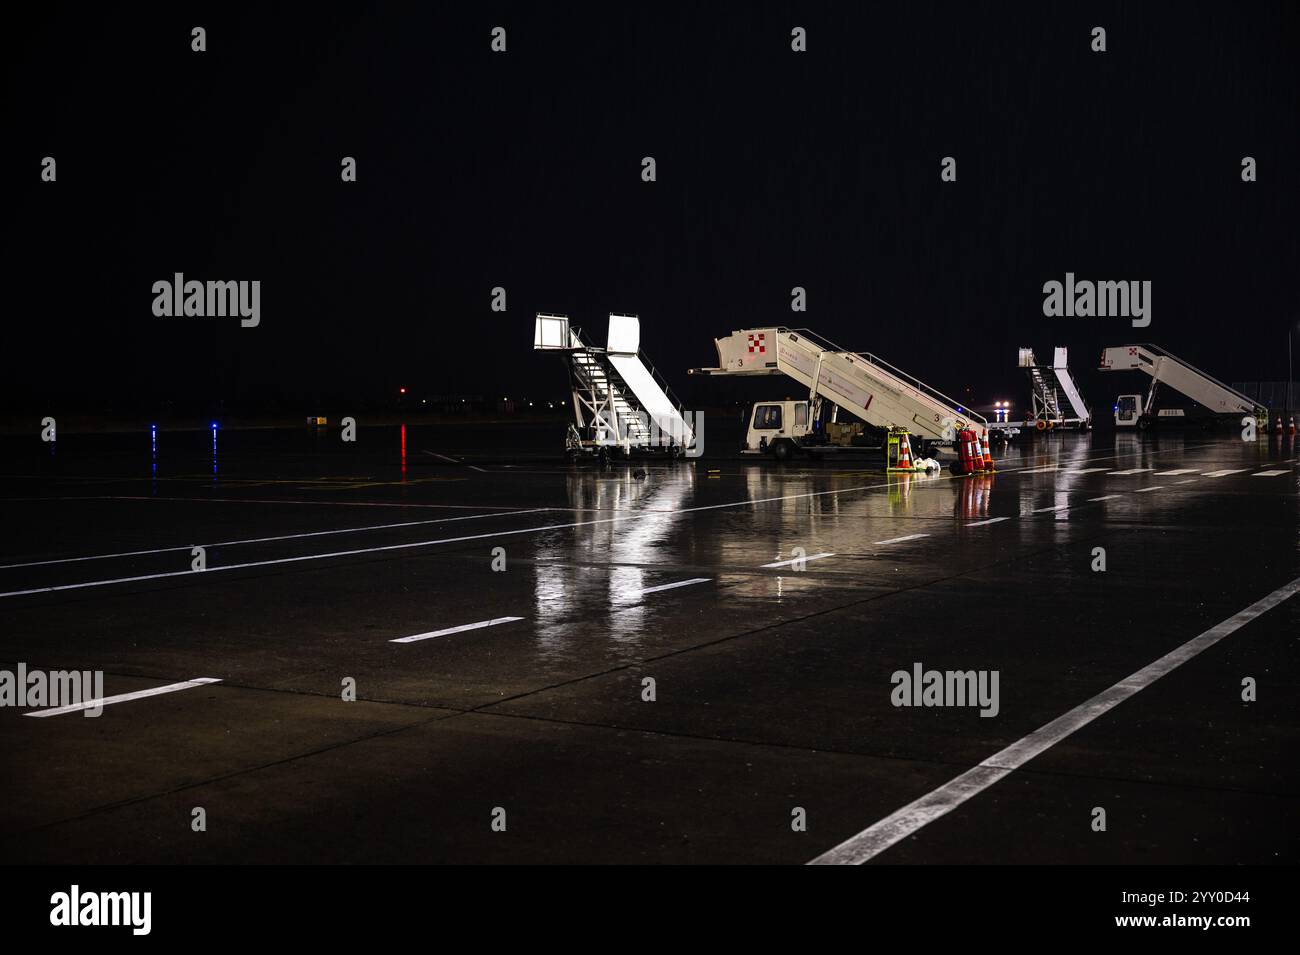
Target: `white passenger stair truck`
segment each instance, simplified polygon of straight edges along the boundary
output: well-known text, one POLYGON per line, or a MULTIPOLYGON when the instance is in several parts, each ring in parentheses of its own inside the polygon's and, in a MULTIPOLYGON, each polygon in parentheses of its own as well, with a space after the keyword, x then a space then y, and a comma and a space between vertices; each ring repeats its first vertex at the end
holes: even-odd
POLYGON ((670 457, 693 455, 698 437, 666 383, 640 351, 638 316, 610 313, 606 347, 600 348, 584 342, 580 328, 570 325, 567 315, 536 313, 534 350, 558 353, 568 366, 574 417, 566 437, 567 457, 648 454, 664 454, 670 457))
POLYGON ((1068 355, 1066 347, 1054 347, 1052 365, 1040 365, 1031 348, 1019 348, 1019 366, 1025 369, 1031 383, 1031 413, 1023 426, 1040 432, 1058 429, 1086 430, 1091 424, 1092 414, 1068 368, 1068 355))
POLYGON ((923 447, 912 449, 912 457, 934 457, 938 448, 951 446, 959 430, 971 427, 982 440, 987 438, 988 422, 925 383, 869 353, 846 350, 804 329, 764 327, 738 330, 715 340, 719 363, 718 367, 691 369, 691 375, 786 375, 808 391, 806 400, 756 402, 749 419, 743 453, 765 453, 783 461, 799 453, 814 456, 869 444, 863 426, 884 430, 900 428, 919 438, 923 447), (840 422, 841 410, 857 420, 840 422))
POLYGON ((1263 428, 1267 423, 1267 410, 1254 400, 1155 345, 1142 344, 1108 347, 1102 352, 1100 369, 1106 371, 1140 370, 1152 378, 1147 395, 1122 394, 1117 397, 1114 412, 1115 427, 1145 430, 1156 425, 1213 427, 1217 422, 1238 423, 1244 415, 1254 416, 1263 428), (1175 395, 1156 404, 1162 388, 1175 395))

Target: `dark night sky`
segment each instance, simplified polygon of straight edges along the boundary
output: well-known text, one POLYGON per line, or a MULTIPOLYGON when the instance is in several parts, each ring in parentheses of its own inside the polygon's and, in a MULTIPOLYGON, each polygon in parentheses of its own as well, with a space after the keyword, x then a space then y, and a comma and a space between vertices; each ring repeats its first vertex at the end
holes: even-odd
MULTIPOLYGON (((5 401, 7 409, 192 407, 293 408, 319 401, 375 402, 400 383, 427 392, 562 394, 561 367, 530 349, 534 310, 562 311, 602 339, 609 310, 640 313, 646 352, 679 387, 689 366, 714 363, 712 337, 755 324, 805 325, 842 344, 875 352, 951 393, 1024 398, 1015 347, 1070 344, 1076 367, 1091 368, 1102 345, 1153 340, 1227 380, 1284 379, 1287 328, 1299 322, 1297 216, 1299 8, 1285 2, 1236 4, 832 5, 459 5, 423 10, 301 7, 297 12, 228 12, 223 4, 86 12, 51 7, 9 22, 5 44, 5 401), (179 271, 197 279, 261 279, 262 326, 241 330, 236 320, 154 318, 150 285, 179 271), (1070 270, 1083 278, 1152 280, 1153 325, 1138 331, 1122 319, 1042 317, 1042 283, 1070 270), (790 27, 808 28, 809 53, 790 53, 790 27), (808 314, 790 313, 790 287, 808 288, 808 314), (941 156, 957 157, 958 183, 939 182, 941 156), (357 157, 359 182, 339 181, 342 156, 357 157), (58 159, 58 183, 39 181, 42 156, 58 159), (1259 160, 1259 182, 1240 182, 1243 155, 1259 160), (490 52, 490 29, 507 27, 508 53, 490 52), (1107 27, 1108 53, 1090 52, 1090 29, 1107 27), (193 25, 208 29, 208 53, 190 52, 193 25), (509 312, 490 311, 490 289, 507 288, 509 312), (657 159, 658 182, 640 181, 640 158, 657 159)), ((1127 387, 1102 379, 1094 405, 1127 387)))

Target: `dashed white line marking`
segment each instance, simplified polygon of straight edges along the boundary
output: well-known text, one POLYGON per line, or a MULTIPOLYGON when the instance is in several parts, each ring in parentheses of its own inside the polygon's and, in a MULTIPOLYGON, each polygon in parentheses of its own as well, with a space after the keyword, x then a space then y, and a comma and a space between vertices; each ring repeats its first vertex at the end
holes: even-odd
POLYGON ((811 561, 834 556, 834 552, 824 552, 799 558, 794 558, 787 560, 774 562, 761 565, 762 568, 768 568, 772 569, 790 566, 801 561, 811 561))
POLYGON ((1163 488, 1165 486, 1147 486, 1149 487, 1142 488, 1135 491, 1135 493, 1147 493, 1158 490, 1163 488))
POLYGON ((875 542, 876 545, 880 545, 898 543, 926 537, 931 536, 927 533, 919 533, 875 542))
POLYGON ((1021 470, 1019 473, 1024 474, 1030 474, 1043 473, 1058 470, 1057 466, 1053 465, 1052 466, 1040 467, 1038 468, 1021 470))
POLYGON ((1298 578, 1201 634, 992 756, 939 788, 912 802, 842 843, 812 860, 810 864, 862 864, 985 790, 1034 758, 1269 610, 1300 592, 1300 582, 1298 578))
POLYGON ((1107 468, 1101 467, 1096 468, 1074 469, 1069 469, 1064 473, 1071 474, 1086 474, 1099 472, 1108 470, 1107 468))
POLYGON ((1155 468, 1130 468, 1132 469, 1111 471, 1107 474, 1112 476, 1117 475, 1129 475, 1153 471, 1155 468))
POLYGON ((1290 473, 1290 470, 1266 470, 1253 474, 1254 477, 1266 477, 1277 476, 1290 473))
POLYGON ((1197 479, 1191 479, 1175 482, 1175 485, 1184 485, 1193 483, 1197 483, 1197 479))
POLYGON ((1193 474, 1198 473, 1200 469, 1176 469, 1174 470, 1159 471, 1155 472, 1157 476, 1177 476, 1185 474, 1193 474))
POLYGON ((1010 520, 1010 517, 997 517, 981 521, 969 523, 963 526, 972 527, 977 527, 989 525, 1000 522, 1010 520))
POLYGON ((1215 478, 1222 477, 1234 474, 1243 473, 1249 469, 1226 469, 1206 472, 1202 475, 1205 477, 1215 478))
POLYGON ((507 616, 478 622, 395 639, 388 641, 395 643, 411 643, 457 633, 499 625, 524 619, 517 616, 507 616))
POLYGON ((25 716, 41 718, 71 713, 132 700, 146 698, 209 684, 220 683, 221 679, 211 678, 197 678, 189 681, 180 682, 145 690, 90 700, 77 704, 47 709, 30 711, 23 714, 25 716))
POLYGON ((1035 509, 1031 512, 1036 514, 1041 513, 1066 510, 1070 506, 1067 504, 1061 504, 1052 506, 1035 509))
POLYGON ((637 597, 652 593, 678 588, 710 581, 712 578, 693 578, 686 580, 645 588, 640 590, 625 592, 617 595, 621 597, 637 597))
POLYGON ((1088 499, 1090 503, 1091 502, 1098 502, 1121 497, 1123 495, 1113 494, 1110 495, 1106 495, 1099 497, 1088 499))

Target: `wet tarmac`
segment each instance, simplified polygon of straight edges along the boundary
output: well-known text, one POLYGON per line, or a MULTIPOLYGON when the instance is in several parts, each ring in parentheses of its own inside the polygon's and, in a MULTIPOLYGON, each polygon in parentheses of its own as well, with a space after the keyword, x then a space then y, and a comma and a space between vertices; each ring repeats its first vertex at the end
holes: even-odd
MULTIPOLYGON (((873 459, 782 466, 715 453, 694 461, 571 467, 554 455, 562 424, 363 428, 355 445, 328 433, 262 431, 62 437, 53 451, 33 439, 4 439, 0 479, 0 669, 103 671, 108 704, 98 718, 0 706, 1 827, 4 862, 747 862, 1002 863, 1292 863, 1300 862, 1300 598, 1300 471, 1293 443, 1202 435, 1055 435, 995 449, 1000 471, 980 477, 885 475, 873 459), (997 673, 997 705, 895 705, 896 672, 997 673), (130 696, 199 679, 219 681, 130 696)), ((712 447, 734 447, 723 427, 712 447)))

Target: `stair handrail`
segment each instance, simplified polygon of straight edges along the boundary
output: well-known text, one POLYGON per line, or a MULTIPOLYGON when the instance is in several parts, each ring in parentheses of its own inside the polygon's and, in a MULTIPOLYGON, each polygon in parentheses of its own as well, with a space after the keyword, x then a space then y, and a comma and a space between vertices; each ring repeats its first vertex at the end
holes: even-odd
POLYGON ((808 338, 823 351, 831 351, 862 358, 882 368, 932 399, 937 398, 966 416, 987 426, 987 419, 935 388, 872 353, 852 351, 837 344, 806 328, 791 328, 778 326, 778 332, 795 333, 801 334, 808 338))
POLYGON ((1257 408, 1265 407, 1256 400, 1202 370, 1164 348, 1151 343, 1139 343, 1136 347, 1145 348, 1160 357, 1167 357, 1181 364, 1209 381, 1242 399, 1249 402, 1257 408))

